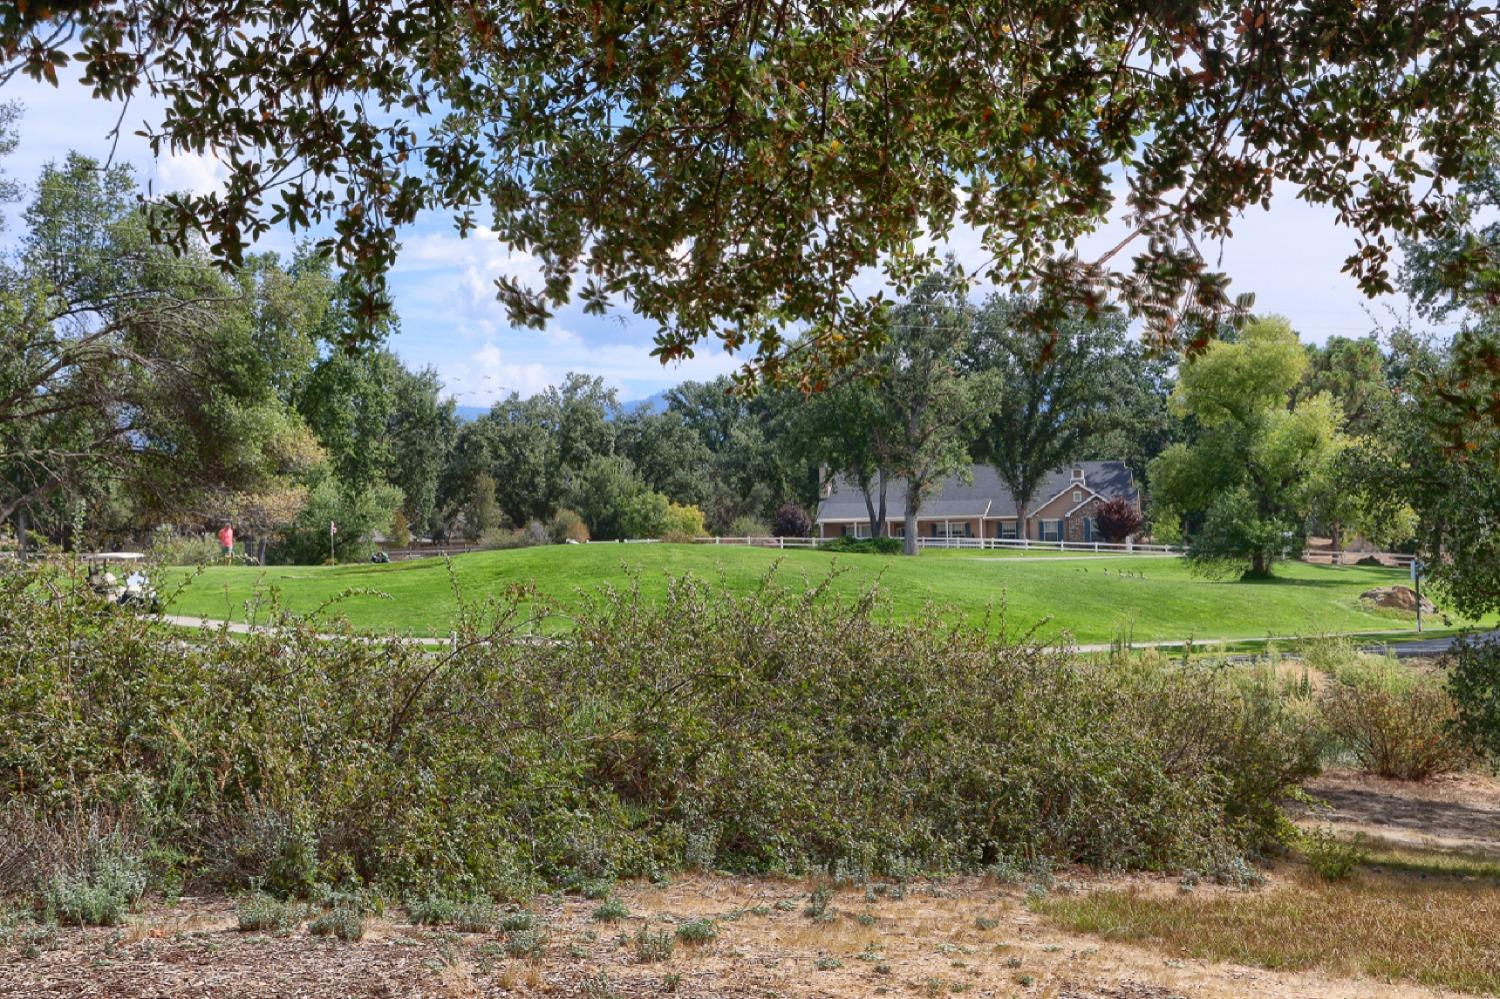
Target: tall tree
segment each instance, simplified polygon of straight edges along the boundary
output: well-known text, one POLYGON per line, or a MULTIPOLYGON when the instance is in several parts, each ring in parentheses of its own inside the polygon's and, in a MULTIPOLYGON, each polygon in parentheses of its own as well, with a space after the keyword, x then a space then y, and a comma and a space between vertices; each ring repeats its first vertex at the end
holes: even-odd
POLYGON ((829 476, 841 476, 847 484, 859 490, 865 502, 871 537, 887 535, 887 496, 896 457, 895 444, 901 429, 886 399, 873 365, 866 363, 849 370, 835 385, 805 400, 791 443, 829 476))
POLYGON ((94 502, 121 490, 140 521, 153 525, 200 504, 206 493, 262 488, 309 454, 307 429, 277 393, 278 366, 257 349, 258 301, 216 271, 201 252, 178 257, 151 244, 129 169, 109 168, 76 154, 44 169, 25 217, 26 231, 15 257, 0 264, 0 523, 46 510, 49 500, 65 495, 71 504, 94 502))
POLYGON ((1037 304, 1027 299, 991 296, 979 310, 966 363, 986 378, 985 391, 991 393, 987 425, 976 441, 976 455, 992 464, 1016 500, 1018 521, 1023 530, 1038 489, 1049 475, 1078 458, 1089 440, 1116 427, 1120 418, 1121 387, 1131 382, 1127 349, 1128 318, 1114 311, 1092 318, 1072 314, 1041 330, 1029 319, 1037 304))
POLYGON ((1249 576, 1266 576, 1275 561, 1301 551, 1307 518, 1337 455, 1346 443, 1340 431, 1341 415, 1335 402, 1326 392, 1292 405, 1292 395, 1309 365, 1307 353, 1284 318, 1267 318, 1251 324, 1236 343, 1218 342, 1182 369, 1173 404, 1200 428, 1194 441, 1171 446, 1150 466, 1150 481, 1161 517, 1197 514, 1203 524, 1193 535, 1188 554, 1201 569, 1218 572, 1248 564, 1249 576))
POLYGON ((980 420, 987 414, 988 395, 979 379, 966 374, 960 362, 974 324, 974 310, 967 298, 963 277, 951 266, 945 273, 924 279, 909 300, 895 310, 890 341, 880 354, 881 387, 895 430, 892 436, 891 471, 905 481, 904 554, 917 555, 917 522, 922 507, 945 477, 968 467, 968 447, 980 420))
POLYGON ((979 234, 989 279, 1009 287, 1041 282, 1044 300, 1064 308, 1116 290, 1158 340, 1195 346, 1234 305, 1198 245, 1225 232, 1244 209, 1286 195, 1326 206, 1360 237, 1347 265, 1367 293, 1387 290, 1388 232, 1429 233, 1444 220, 1453 186, 1492 137, 1500 85, 1500 10, 1465 0, 1410 0, 1373 4, 1007 0, 890 5, 854 0, 796 0, 772 4, 602 4, 589 0, 415 6, 334 0, 278 4, 224 0, 176 6, 155 0, 96 0, 0 6, 0 81, 21 72, 55 84, 75 62, 100 99, 151 98, 146 130, 155 149, 223 150, 230 166, 223 192, 174 198, 160 231, 184 246, 200 231, 231 261, 272 224, 327 226, 340 262, 362 277, 358 314, 372 318, 388 307, 382 277, 395 259, 400 229, 426 210, 449 210, 466 233, 478 228, 475 205, 489 205, 494 238, 542 261, 540 287, 501 278, 501 296, 515 322, 536 325, 574 295, 595 311, 620 298, 660 324, 658 356, 681 357, 706 337, 750 348, 752 369, 773 372, 788 359, 787 325, 811 324, 814 348, 796 354, 836 365, 881 342, 883 310, 854 284, 863 268, 879 268, 900 289, 941 268, 929 246, 963 222, 979 234), (1083 261, 1055 256, 1108 219, 1123 188, 1138 252, 1083 261))

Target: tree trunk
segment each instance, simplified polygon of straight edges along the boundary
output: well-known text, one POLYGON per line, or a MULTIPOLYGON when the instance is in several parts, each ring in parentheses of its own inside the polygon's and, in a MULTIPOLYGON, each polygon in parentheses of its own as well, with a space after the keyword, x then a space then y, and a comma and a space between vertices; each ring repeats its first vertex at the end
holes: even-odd
POLYGON ((904 518, 903 554, 910 556, 918 555, 917 540, 917 512, 910 503, 910 494, 908 494, 908 501, 904 518))
POLYGON ((1029 526, 1027 521, 1029 510, 1029 502, 1017 502, 1017 537, 1024 542, 1029 540, 1029 526))
POLYGON ((869 488, 863 488, 862 494, 867 510, 867 515, 872 537, 879 537, 878 522, 874 499, 869 488))
POLYGON ((885 474, 881 471, 880 476, 877 529, 872 531, 872 537, 884 537, 888 535, 887 518, 887 480, 885 474))
POLYGON ((1257 549, 1252 556, 1252 575, 1259 577, 1268 575, 1267 560, 1266 553, 1262 550, 1257 549))
POLYGON ((19 556, 23 562, 27 559, 29 544, 29 510, 23 505, 16 510, 16 533, 19 556))

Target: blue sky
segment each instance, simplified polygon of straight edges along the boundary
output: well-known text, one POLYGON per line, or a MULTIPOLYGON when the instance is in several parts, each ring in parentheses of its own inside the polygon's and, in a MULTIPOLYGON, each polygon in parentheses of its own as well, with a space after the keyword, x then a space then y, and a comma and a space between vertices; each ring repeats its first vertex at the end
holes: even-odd
MULTIPOLYGON (((529 396, 575 370, 600 375, 627 400, 642 399, 686 379, 706 379, 735 369, 737 360, 707 345, 692 360, 665 368, 650 356, 654 326, 624 311, 594 318, 575 306, 565 307, 543 331, 511 329, 493 294, 493 278, 503 273, 524 277, 536 273, 536 262, 523 254, 510 254, 482 229, 461 240, 445 216, 422 217, 403 237, 403 249, 391 282, 402 329, 389 344, 409 365, 435 367, 449 392, 464 405, 485 405, 512 389, 529 396)), ((1368 301, 1340 268, 1354 241, 1351 234, 1335 224, 1332 211, 1298 202, 1291 189, 1282 189, 1269 211, 1250 211, 1222 247, 1222 267, 1234 278, 1232 290, 1256 293, 1256 310, 1287 315, 1306 341, 1321 342, 1333 335, 1361 336, 1372 328, 1371 314, 1388 326, 1393 312, 1404 317, 1407 303, 1397 295, 1368 301)), ((0 99, 24 104, 19 148, 5 165, 7 174, 25 183, 44 165, 73 149, 102 158, 110 153, 108 134, 120 112, 120 106, 94 101, 86 88, 66 82, 58 89, 15 78, 0 93, 0 99)), ((154 161, 144 141, 128 133, 121 138, 115 158, 134 164, 140 180, 161 190, 212 188, 221 172, 212 158, 188 155, 154 161)), ((975 232, 958 230, 946 246, 971 267, 982 259, 975 232)), ((1080 248, 1085 257, 1115 244, 1123 231, 1111 224, 1080 248)), ((294 240, 278 231, 260 245, 264 249, 287 252, 294 240)), ((126 116, 124 132, 136 130, 150 106, 137 103, 126 116)))

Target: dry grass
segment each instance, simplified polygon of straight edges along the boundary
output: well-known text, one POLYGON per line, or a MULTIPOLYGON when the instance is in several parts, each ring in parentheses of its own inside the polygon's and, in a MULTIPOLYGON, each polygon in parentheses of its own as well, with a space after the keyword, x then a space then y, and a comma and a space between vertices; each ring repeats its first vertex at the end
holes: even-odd
POLYGON ((1409 982, 1486 995, 1500 991, 1500 867, 1486 857, 1376 845, 1364 867, 1348 882, 1328 883, 1301 869, 1276 886, 1259 892, 1166 895, 1135 890, 1102 890, 1084 896, 1048 899, 1036 905, 1047 920, 1064 928, 1162 949, 1177 956, 1236 962, 1281 971, 1315 970, 1327 974, 1409 982))

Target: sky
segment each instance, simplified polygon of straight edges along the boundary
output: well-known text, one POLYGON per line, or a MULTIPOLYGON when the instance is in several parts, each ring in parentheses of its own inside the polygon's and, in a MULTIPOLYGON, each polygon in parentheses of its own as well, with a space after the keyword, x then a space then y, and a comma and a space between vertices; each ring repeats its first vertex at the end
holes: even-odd
MULTIPOLYGON (((447 391, 463 406, 485 406, 513 390, 528 397, 575 371, 601 376, 626 401, 644 399, 684 380, 705 380, 737 369, 739 360, 705 344, 692 359, 665 367, 650 356, 655 325, 625 311, 590 317, 574 304, 560 309, 544 330, 512 329, 494 295, 494 279, 503 273, 523 277, 538 272, 535 259, 506 251, 485 228, 461 239, 445 215, 433 214, 420 218, 403 236, 402 249, 390 282, 401 326, 388 345, 410 366, 436 368, 447 391)), ((1219 251, 1223 268, 1233 279, 1230 293, 1255 292, 1255 311, 1287 315, 1306 342, 1321 343, 1333 335, 1360 336, 1395 315, 1404 317, 1408 303, 1397 294, 1368 300, 1340 267, 1353 246, 1353 234, 1337 225, 1332 210, 1295 200, 1293 189, 1282 188, 1268 210, 1252 209, 1219 251)), ((7 175, 26 184, 44 165, 75 150, 103 159, 111 153, 110 132, 120 114, 119 105, 94 100, 86 88, 66 81, 57 89, 21 77, 0 88, 0 101, 19 101, 24 107, 18 148, 3 166, 7 175)), ((154 161, 145 141, 132 134, 152 108, 138 103, 129 109, 114 159, 133 164, 139 180, 157 190, 212 190, 223 171, 210 156, 178 155, 154 161)), ((984 259, 976 232, 959 228, 945 244, 970 269, 984 259)), ((1111 223, 1079 248, 1084 257, 1117 243, 1124 229, 1111 223)), ((263 239, 257 249, 290 252, 295 238, 282 229, 263 239)))

